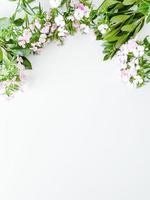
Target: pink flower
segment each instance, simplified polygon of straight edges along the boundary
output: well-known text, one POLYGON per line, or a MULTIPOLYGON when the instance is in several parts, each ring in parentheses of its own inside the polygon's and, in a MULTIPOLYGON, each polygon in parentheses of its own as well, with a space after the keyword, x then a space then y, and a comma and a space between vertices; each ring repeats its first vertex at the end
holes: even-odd
POLYGON ((138 45, 134 39, 130 39, 132 40, 129 40, 127 44, 128 50, 130 52, 131 52, 135 49, 136 49, 138 45))
POLYGON ((89 12, 90 14, 89 9, 89 8, 81 3, 75 5, 74 17, 76 20, 80 20, 84 17, 89 17, 89 12))
POLYGON ((78 30, 80 30, 80 25, 76 20, 73 24, 73 27, 78 30))
POLYGON ((50 31, 51 23, 47 22, 43 28, 41 29, 41 33, 46 34, 48 34, 50 31))
POLYGON ((23 33, 24 41, 25 39, 26 43, 29 43, 30 41, 30 39, 32 35, 30 31, 31 30, 25 29, 23 33))
POLYGON ((23 37, 21 35, 19 38, 19 43, 18 41, 19 46, 23 47, 24 49, 25 47, 25 45, 26 43, 23 37))
POLYGON ((120 72, 121 79, 126 82, 128 82, 130 78, 129 72, 128 69, 121 69, 120 72))
POLYGON ((83 10, 85 9, 85 6, 81 3, 77 4, 74 6, 78 9, 83 10))
POLYGON ((32 35, 30 31, 31 30, 26 29, 23 31, 23 35, 21 37, 20 35, 18 39, 19 41, 19 46, 23 46, 21 47, 25 48, 25 44, 30 42, 30 39, 32 35))
POLYGON ((50 27, 48 26, 46 26, 41 29, 41 33, 46 34, 48 34, 50 29, 50 27))

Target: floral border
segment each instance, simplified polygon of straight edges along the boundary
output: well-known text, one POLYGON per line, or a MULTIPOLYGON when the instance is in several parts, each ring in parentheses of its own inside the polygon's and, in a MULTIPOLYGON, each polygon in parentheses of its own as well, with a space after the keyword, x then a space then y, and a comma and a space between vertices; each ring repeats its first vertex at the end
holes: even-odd
POLYGON ((104 48, 104 60, 110 59, 116 54, 121 65, 120 74, 123 80, 134 87, 142 87, 150 78, 150 63, 149 59, 150 53, 150 42, 148 37, 144 38, 143 41, 137 41, 136 36, 145 23, 149 23, 150 19, 150 0, 106 0, 96 8, 89 0, 81 0, 78 2, 74 2, 70 0, 49 0, 50 8, 48 12, 44 11, 41 4, 37 4, 34 0, 12 0, 17 2, 16 10, 10 18, 4 17, 0 19, 0 93, 10 96, 20 89, 21 89, 25 80, 25 70, 29 70, 32 69, 32 65, 28 59, 29 54, 39 54, 44 46, 53 41, 56 41, 63 45, 65 39, 70 35, 73 35, 79 31, 84 34, 88 33, 90 29, 94 32, 97 40, 102 40, 104 48))

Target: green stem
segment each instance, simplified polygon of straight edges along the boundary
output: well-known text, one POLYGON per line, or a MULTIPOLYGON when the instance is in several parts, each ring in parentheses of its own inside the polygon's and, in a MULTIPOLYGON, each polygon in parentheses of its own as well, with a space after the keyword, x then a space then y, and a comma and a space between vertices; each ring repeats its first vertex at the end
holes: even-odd
POLYGON ((15 19, 19 9, 21 2, 21 0, 19 0, 19 1, 14 14, 13 15, 14 20, 15 19))
POLYGON ((34 15, 35 13, 33 9, 27 1, 25 1, 25 2, 27 6, 33 13, 34 15))

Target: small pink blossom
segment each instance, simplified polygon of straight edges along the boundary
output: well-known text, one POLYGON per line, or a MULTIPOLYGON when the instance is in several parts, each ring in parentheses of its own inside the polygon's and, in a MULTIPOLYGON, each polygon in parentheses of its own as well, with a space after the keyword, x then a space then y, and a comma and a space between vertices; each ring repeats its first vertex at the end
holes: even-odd
POLYGON ((50 27, 48 26, 46 26, 41 29, 41 33, 46 34, 48 34, 50 29, 50 27))
POLYGON ((26 43, 23 37, 21 35, 19 38, 19 43, 18 41, 19 46, 23 47, 24 49, 25 47, 25 45, 26 43))
POLYGON ((129 70, 127 69, 121 69, 120 72, 121 79, 126 82, 128 82, 130 78, 129 70))
POLYGON ((132 39, 128 41, 127 46, 129 52, 131 52, 135 49, 136 49, 138 45, 136 41, 133 39, 132 39))
POLYGON ((74 17, 76 20, 80 20, 84 17, 89 17, 89 12, 90 14, 89 8, 81 3, 75 5, 74 17))
POLYGON ((19 41, 19 46, 23 46, 21 47, 25 48, 25 44, 30 42, 30 39, 32 35, 30 31, 31 30, 26 29, 23 31, 23 35, 21 37, 20 35, 18 39, 19 41))
POLYGON ((73 26, 75 29, 80 30, 80 23, 78 21, 74 21, 73 26))

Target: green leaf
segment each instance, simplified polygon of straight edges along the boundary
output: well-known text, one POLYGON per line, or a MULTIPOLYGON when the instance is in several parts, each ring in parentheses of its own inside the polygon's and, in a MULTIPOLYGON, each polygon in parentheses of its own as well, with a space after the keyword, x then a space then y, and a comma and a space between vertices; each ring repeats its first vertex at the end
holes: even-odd
POLYGON ((116 4, 117 3, 119 2, 115 0, 105 0, 102 4, 99 10, 99 13, 103 13, 107 11, 109 7, 116 4))
POLYGON ((120 30, 119 29, 115 29, 113 30, 112 30, 107 33, 106 32, 106 36, 105 34, 103 38, 105 40, 111 40, 109 41, 113 40, 114 42, 114 39, 113 38, 118 34, 120 30))
POLYGON ((125 5, 131 5, 135 3, 138 3, 139 0, 124 0, 123 3, 125 5))
POLYGON ((25 69, 27 69, 31 70, 32 69, 32 65, 30 61, 25 57, 22 57, 23 61, 23 65, 25 66, 25 69))
POLYGON ((149 14, 146 20, 147 24, 148 23, 150 22, 150 16, 149 14))
POLYGON ((121 36, 118 38, 118 40, 116 44, 116 48, 120 48, 120 46, 126 42, 129 35, 127 34, 125 34, 121 36))
POLYGON ((112 17, 111 20, 112 23, 120 23, 125 21, 131 16, 129 15, 119 15, 112 17))
POLYGON ((139 6, 138 11, 145 15, 145 16, 149 14, 150 8, 150 3, 144 2, 142 2, 139 6))
POLYGON ((121 30, 126 32, 130 32, 135 31, 133 30, 137 27, 138 23, 139 22, 133 22, 135 23, 124 25, 121 29, 121 30))
POLYGON ((31 50, 27 48, 13 48, 12 50, 14 54, 21 56, 28 56, 31 52, 31 50))
POLYGON ((14 23, 16 26, 21 26, 24 22, 24 20, 20 18, 19 18, 15 20, 14 23))

